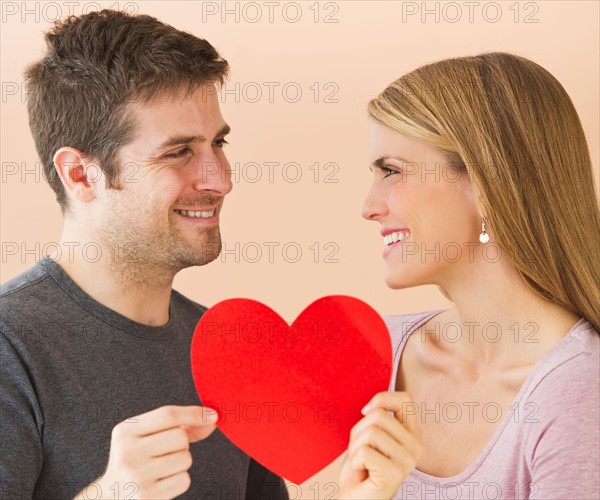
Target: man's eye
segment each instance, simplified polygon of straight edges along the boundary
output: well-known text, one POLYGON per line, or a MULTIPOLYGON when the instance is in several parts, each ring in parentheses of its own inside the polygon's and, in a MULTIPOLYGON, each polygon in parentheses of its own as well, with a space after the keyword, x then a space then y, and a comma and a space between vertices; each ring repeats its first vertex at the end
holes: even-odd
POLYGON ((226 144, 230 144, 223 138, 221 139, 217 139, 219 140, 214 141, 214 144, 218 147, 222 147, 226 144))
POLYGON ((187 155, 190 151, 191 150, 187 147, 186 147, 174 153, 165 154, 164 157, 167 158, 172 158, 177 159, 175 158, 180 158, 187 155))

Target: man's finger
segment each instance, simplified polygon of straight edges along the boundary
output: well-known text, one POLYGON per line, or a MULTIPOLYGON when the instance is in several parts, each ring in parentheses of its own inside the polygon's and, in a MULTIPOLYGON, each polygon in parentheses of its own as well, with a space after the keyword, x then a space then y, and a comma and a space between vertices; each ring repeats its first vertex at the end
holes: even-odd
POLYGON ((132 431, 135 436, 141 437, 163 431, 174 427, 183 426, 189 427, 204 426, 214 427, 217 420, 216 411, 212 416, 207 408, 202 406, 177 406, 171 405, 161 407, 151 411, 129 419, 130 423, 125 425, 132 425, 132 431))
POLYGON ((217 427, 215 423, 210 425, 206 425, 195 427, 185 427, 188 437, 190 443, 196 442, 206 438, 212 434, 217 427))

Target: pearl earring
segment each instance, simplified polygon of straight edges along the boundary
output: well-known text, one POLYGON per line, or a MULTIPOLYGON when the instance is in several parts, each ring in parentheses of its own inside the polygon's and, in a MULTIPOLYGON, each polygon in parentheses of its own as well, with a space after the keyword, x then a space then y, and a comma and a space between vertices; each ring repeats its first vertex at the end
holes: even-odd
POLYGON ((488 242, 489 240, 489 235, 486 233, 485 228, 485 222, 482 221, 482 231, 479 237, 479 241, 484 244, 488 242))

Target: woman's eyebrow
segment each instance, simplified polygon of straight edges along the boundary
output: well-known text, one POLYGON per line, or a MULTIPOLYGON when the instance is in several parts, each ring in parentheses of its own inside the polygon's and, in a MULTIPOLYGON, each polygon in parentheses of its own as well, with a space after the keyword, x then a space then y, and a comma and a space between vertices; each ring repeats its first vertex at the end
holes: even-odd
POLYGON ((402 158, 389 156, 385 155, 387 156, 382 156, 373 161, 369 166, 369 170, 373 171, 372 170, 373 165, 377 168, 382 169, 388 168, 385 165, 385 161, 389 159, 395 160, 401 162, 407 163, 411 163, 411 162, 402 158))

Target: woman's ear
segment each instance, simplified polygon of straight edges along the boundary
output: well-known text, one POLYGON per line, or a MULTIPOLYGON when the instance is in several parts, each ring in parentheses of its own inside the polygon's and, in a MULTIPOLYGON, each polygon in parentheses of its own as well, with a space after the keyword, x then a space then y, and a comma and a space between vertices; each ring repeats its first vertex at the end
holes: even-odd
POLYGON ((473 204, 475 209, 476 213, 478 213, 480 218, 486 219, 486 212, 485 207, 482 201, 482 199, 476 183, 467 173, 466 177, 470 179, 469 180, 468 184, 465 184, 465 188, 468 192, 468 196, 473 204))
POLYGON ((67 194, 75 200, 85 203, 94 200, 96 197, 97 181, 102 177, 102 172, 98 165, 93 162, 84 155, 80 150, 70 147, 62 147, 54 153, 53 162, 58 175, 61 180, 67 194))

